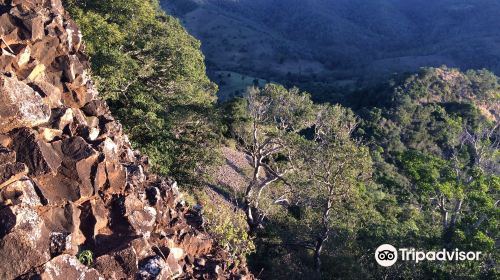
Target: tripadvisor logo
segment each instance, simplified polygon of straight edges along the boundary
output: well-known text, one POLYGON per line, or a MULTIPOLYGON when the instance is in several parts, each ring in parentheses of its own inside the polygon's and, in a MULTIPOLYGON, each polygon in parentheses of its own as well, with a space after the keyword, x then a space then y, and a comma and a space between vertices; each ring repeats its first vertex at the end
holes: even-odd
POLYGON ((393 246, 389 244, 383 244, 378 247, 375 252, 375 258, 378 264, 382 266, 387 267, 394 265, 399 259, 403 261, 412 261, 416 263, 423 261, 476 261, 480 259, 481 252, 473 252, 471 251, 467 252, 457 249, 449 251, 445 249, 438 251, 419 251, 413 248, 403 248, 397 249, 393 246))

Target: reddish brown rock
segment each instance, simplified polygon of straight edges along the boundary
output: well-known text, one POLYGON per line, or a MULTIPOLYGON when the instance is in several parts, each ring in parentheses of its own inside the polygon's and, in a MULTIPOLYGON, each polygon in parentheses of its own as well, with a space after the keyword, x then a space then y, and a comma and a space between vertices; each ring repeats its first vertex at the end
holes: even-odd
POLYGON ((45 36, 43 39, 33 44, 31 48, 31 56, 42 64, 47 66, 51 64, 55 59, 57 55, 56 51, 58 46, 60 42, 56 36, 45 36))
POLYGON ((185 236, 181 242, 181 247, 185 250, 187 254, 194 256, 204 255, 205 254, 209 253, 212 249, 213 244, 209 236, 203 236, 187 234, 185 236))
POLYGON ((175 279, 179 277, 183 274, 183 270, 182 267, 172 252, 168 255, 166 262, 166 268, 162 270, 161 277, 161 279, 175 279))
POLYGON ((85 105, 82 109, 85 114, 89 116, 93 116, 95 117, 103 115, 108 114, 110 113, 109 109, 105 101, 99 100, 93 100, 85 104, 85 105))
POLYGON ((98 258, 95 265, 96 269, 106 277, 106 279, 121 279, 126 278, 130 275, 135 275, 138 270, 138 262, 137 255, 133 247, 129 247, 98 258))
POLYGON ((43 101, 40 95, 25 83, 19 81, 15 78, 8 77, 4 75, 0 75, 0 133, 8 132, 16 128, 25 127, 33 127, 48 122, 50 115, 50 109, 43 101))
POLYGON ((43 269, 40 275, 40 280, 64 280, 68 279, 91 280, 104 280, 97 270, 91 269, 80 263, 76 257, 66 254, 59 256, 55 258, 43 265, 43 269))
POLYGON ((27 129, 22 129, 16 133, 13 148, 16 152, 17 156, 17 161, 24 163, 28 166, 29 174, 35 176, 43 175, 48 173, 55 174, 61 163, 61 158, 52 147, 51 145, 39 140, 35 131, 27 129))
POLYGON ((103 190, 107 181, 106 164, 105 162, 102 162, 98 163, 96 171, 94 178, 94 184, 95 192, 98 192, 99 190, 103 190))
POLYGON ((70 108, 58 108, 53 110, 52 109, 52 114, 49 122, 54 129, 63 130, 69 125, 72 124, 74 117, 73 110, 70 108))
POLYGON ((145 206, 143 202, 133 195, 130 195, 125 198, 125 207, 126 211, 125 216, 130 224, 134 230, 136 234, 143 236, 148 237, 153 229, 156 219, 156 211, 153 207, 145 206))
POLYGON ((62 104, 61 100, 62 96, 62 94, 61 90, 57 87, 53 85, 53 84, 43 80, 35 81, 31 86, 34 88, 41 94, 45 97, 48 104, 49 104, 50 108, 57 108, 61 106, 62 104))
POLYGON ((23 21, 24 26, 31 32, 31 40, 35 41, 43 38, 45 34, 44 33, 44 28, 43 23, 44 23, 43 19, 41 15, 31 15, 26 18, 23 21))
POLYGON ((109 221, 108 216, 109 218, 109 212, 106 208, 103 201, 99 198, 98 198, 91 200, 91 208, 92 216, 94 217, 95 221, 93 233, 93 237, 95 238, 103 228, 104 230, 108 225, 109 221))
POLYGON ((95 268, 105 279, 116 280, 123 279, 127 279, 127 275, 124 271, 120 263, 111 255, 105 255, 98 257, 95 262, 95 268))
POLYGON ((3 260, 0 264, 0 279, 13 279, 25 273, 32 268, 39 266, 50 260, 48 233, 41 218, 38 214, 35 209, 28 207, 13 206, 15 207, 9 207, 15 217, 15 225, 11 228, 9 233, 4 236, 0 241, 0 259, 3 260))
POLYGON ((42 217, 46 225, 47 229, 57 237, 57 235, 64 236, 64 243, 58 246, 62 252, 69 252, 76 253, 78 246, 84 243, 86 239, 80 228, 80 220, 81 212, 77 205, 72 203, 68 203, 64 206, 51 207, 42 214, 42 217))
POLYGON ((44 127, 42 127, 38 129, 38 132, 40 136, 41 140, 42 140, 45 142, 49 142, 53 141, 62 137, 63 133, 61 130, 48 128, 44 127))
POLYGON ((2 134, 0 134, 0 146, 7 147, 7 148, 11 146, 12 142, 12 138, 8 135, 2 134))
POLYGON ((50 174, 43 175, 32 178, 36 183, 44 197, 49 205, 55 205, 63 203, 69 201, 74 202, 78 201, 82 197, 80 189, 81 185, 78 181, 71 179, 61 174, 54 175, 50 174))
POLYGON ((106 161, 105 166, 106 164, 106 172, 108 180, 109 186, 109 190, 107 191, 111 194, 114 194, 123 193, 125 189, 127 181, 127 173, 125 168, 120 164, 119 163, 106 161))
POLYGON ((42 205, 40 199, 31 180, 24 179, 15 182, 6 186, 0 190, 0 203, 7 205, 13 205, 28 206, 33 207, 42 205))

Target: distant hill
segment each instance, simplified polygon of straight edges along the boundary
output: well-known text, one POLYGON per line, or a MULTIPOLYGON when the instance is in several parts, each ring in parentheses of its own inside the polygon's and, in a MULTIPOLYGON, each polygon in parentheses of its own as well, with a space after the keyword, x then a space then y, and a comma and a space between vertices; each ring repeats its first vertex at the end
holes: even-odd
POLYGON ((169 12, 180 18, 188 30, 202 41, 202 46, 210 72, 219 71, 231 71, 264 79, 279 80, 295 79, 300 81, 371 80, 397 72, 414 71, 423 66, 439 66, 444 64, 462 69, 477 68, 487 68, 500 74, 500 1, 494 0, 292 0, 162 0, 162 6, 169 12))

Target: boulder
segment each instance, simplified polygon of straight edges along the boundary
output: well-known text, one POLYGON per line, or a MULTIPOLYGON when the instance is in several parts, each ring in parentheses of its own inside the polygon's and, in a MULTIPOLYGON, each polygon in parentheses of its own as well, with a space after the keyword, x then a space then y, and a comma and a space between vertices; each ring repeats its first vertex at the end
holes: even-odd
POLYGON ((109 109, 105 101, 99 100, 93 100, 89 102, 82 108, 82 109, 84 113, 88 116, 92 116, 96 117, 110 113, 109 109))
POLYGON ((0 203, 6 205, 16 205, 32 207, 41 206, 40 198, 36 192, 35 188, 31 180, 27 179, 23 179, 25 180, 20 180, 8 185, 0 190, 0 203))
POLYGON ((148 280, 161 279, 160 275, 164 269, 166 269, 167 265, 164 259, 163 259, 159 256, 153 256, 142 260, 137 274, 136 279, 141 280, 148 280))
POLYGON ((101 276, 97 270, 89 268, 79 262, 77 258, 73 256, 67 254, 63 254, 51 260, 43 265, 42 271, 40 274, 40 280, 64 280, 68 279, 91 280, 104 280, 104 277, 101 276))
POLYGON ((10 147, 12 143, 12 139, 9 135, 1 134, 0 135, 0 146, 6 147, 10 147))
POLYGON ((67 126, 73 122, 74 114, 73 115, 73 110, 70 108, 58 108, 53 110, 52 109, 52 114, 50 119, 50 123, 54 129, 62 130, 67 126))
POLYGON ((111 194, 120 194, 124 192, 127 182, 127 170, 119 163, 112 161, 106 161, 105 163, 107 178, 108 178, 109 188, 108 192, 111 194))
POLYGON ((156 211, 154 207, 145 206, 143 202, 133 195, 130 195, 125 198, 125 209, 126 211, 125 216, 130 224, 134 230, 136 234, 143 236, 148 237, 153 229, 154 225, 156 221, 156 211))
POLYGON ((76 180, 67 177, 60 173, 55 175, 47 174, 31 178, 35 181, 35 182, 49 205, 57 205, 62 204, 69 201, 75 202, 81 199, 82 197, 81 183, 76 180))
POLYGON ((99 231, 107 227, 109 222, 108 215, 109 217, 109 212, 106 208, 103 201, 99 198, 97 198, 90 201, 91 207, 92 216, 94 217, 95 221, 93 232, 93 236, 94 238, 98 235, 99 231))
POLYGON ((44 225, 43 221, 34 208, 14 206, 8 208, 15 217, 15 223, 8 232, 0 241, 0 258, 3 262, 0 262, 0 279, 13 279, 25 273, 33 267, 37 267, 50 260, 49 245, 49 235, 44 225))
POLYGON ((124 249, 116 251, 108 255, 103 256, 98 258, 95 265, 96 269, 102 273, 107 279, 111 279, 115 277, 114 279, 120 279, 119 277, 126 278, 127 275, 135 275, 138 271, 138 262, 137 255, 133 247, 129 247, 124 249))
POLYGON ((57 108, 61 106, 62 106, 61 97, 62 99, 62 92, 59 88, 48 82, 44 80, 38 80, 29 85, 44 96, 50 108, 57 108))
POLYGON ((61 138, 63 134, 62 130, 57 129, 53 129, 45 127, 42 127, 38 129, 38 132, 40 136, 41 140, 42 140, 45 142, 50 142, 55 140, 61 138))
POLYGON ((99 190, 103 190, 107 181, 106 164, 105 162, 99 162, 97 165, 96 174, 95 172, 94 180, 94 184, 95 192, 98 192, 99 190))
POLYGON ((16 128, 25 127, 33 127, 48 122, 50 115, 50 111, 49 106, 45 104, 41 96, 26 84, 12 77, 8 77, 4 75, 0 75, 0 133, 8 132, 16 128))
POLYGON ((182 266, 179 264, 178 260, 174 254, 174 253, 170 252, 169 256, 167 258, 166 264, 166 268, 162 270, 162 275, 161 279, 175 279, 181 276, 183 272, 182 266))
POLYGON ((80 218, 81 214, 81 210, 73 203, 68 203, 63 206, 51 207, 41 215, 47 228, 52 234, 52 253, 70 252, 75 253, 80 245, 84 243, 86 239, 80 228, 81 226, 80 218))
POLYGON ((54 175, 61 164, 61 159, 59 155, 50 144, 46 143, 39 139, 37 133, 34 131, 29 129, 23 128, 15 134, 14 139, 13 148, 16 152, 17 156, 17 161, 26 164, 29 170, 29 174, 33 176, 37 176, 50 173, 54 175))

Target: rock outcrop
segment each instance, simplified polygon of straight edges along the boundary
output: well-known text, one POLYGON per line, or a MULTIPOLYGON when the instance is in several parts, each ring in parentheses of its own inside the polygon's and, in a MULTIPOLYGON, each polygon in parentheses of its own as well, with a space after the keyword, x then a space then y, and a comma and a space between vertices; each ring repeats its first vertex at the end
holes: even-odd
POLYGON ((254 279, 246 268, 227 263, 227 253, 217 247, 200 225, 200 216, 183 203, 175 181, 148 172, 148 158, 133 150, 119 123, 112 116, 105 102, 100 100, 90 78, 88 58, 83 49, 81 32, 65 12, 60 0, 0 0, 0 33, 1 37, 0 76, 0 260, 0 279, 250 279, 254 279), (83 249, 93 252, 92 264, 88 266, 81 264, 77 257, 83 249))

